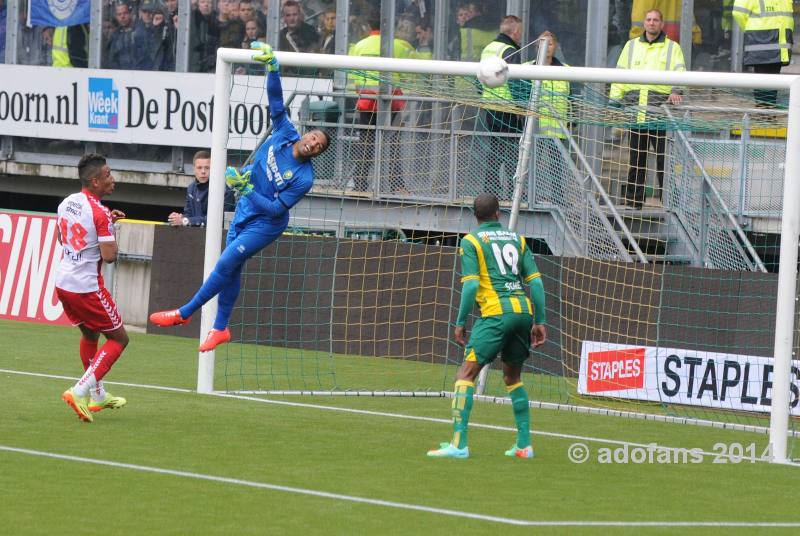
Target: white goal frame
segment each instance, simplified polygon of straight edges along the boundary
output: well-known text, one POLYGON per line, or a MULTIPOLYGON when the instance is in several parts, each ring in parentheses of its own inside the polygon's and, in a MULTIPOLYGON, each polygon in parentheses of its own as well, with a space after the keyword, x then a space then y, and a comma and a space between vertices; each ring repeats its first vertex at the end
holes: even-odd
MULTIPOLYGON (((800 217, 800 183, 797 179, 800 168, 800 150, 790 150, 800 147, 800 76, 704 72, 661 72, 579 67, 561 68, 530 65, 509 65, 509 79, 562 80, 573 82, 606 83, 615 82, 746 89, 789 90, 789 101, 781 231, 781 239, 774 347, 774 374, 772 408, 770 419, 770 444, 773 462, 787 463, 787 439, 789 420, 790 372, 793 340, 800 217)), ((211 159, 211 169, 204 260, 204 280, 209 276, 219 258, 222 242, 224 182, 229 115, 229 91, 232 79, 231 64, 257 63, 252 59, 254 51, 220 48, 217 53, 211 159)), ((419 60, 282 52, 275 54, 282 65, 334 69, 348 69, 433 75, 476 76, 478 63, 428 60, 419 60)), ((197 388, 199 393, 213 393, 214 351, 199 354, 197 388)), ((202 308, 201 334, 205 334, 213 325, 217 304, 215 297, 202 308)))

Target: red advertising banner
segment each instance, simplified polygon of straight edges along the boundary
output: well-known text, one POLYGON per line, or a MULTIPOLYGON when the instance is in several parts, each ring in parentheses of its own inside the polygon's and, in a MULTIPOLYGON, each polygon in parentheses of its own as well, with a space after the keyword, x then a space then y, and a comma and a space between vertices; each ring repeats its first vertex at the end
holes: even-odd
POLYGON ((55 215, 48 215, 17 212, 0 211, 0 318, 43 323, 71 325, 66 317, 55 293, 55 274, 62 252, 57 236, 55 215))
POLYGON ((644 387, 645 359, 645 348, 628 348, 624 349, 594 352, 588 352, 588 369, 587 388, 589 393, 627 389, 640 389, 644 387))

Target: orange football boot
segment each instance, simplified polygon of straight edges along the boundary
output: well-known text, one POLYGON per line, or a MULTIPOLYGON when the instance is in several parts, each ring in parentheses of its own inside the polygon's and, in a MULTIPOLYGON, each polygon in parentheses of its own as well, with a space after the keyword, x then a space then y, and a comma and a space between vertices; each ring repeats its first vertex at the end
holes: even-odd
POLYGON ((227 327, 223 330, 211 329, 208 334, 204 342, 199 347, 199 352, 207 352, 215 349, 218 345, 229 342, 231 339, 231 333, 227 327))
POLYGON ((182 318, 178 309, 175 310, 163 311, 152 313, 149 318, 152 323, 161 327, 169 327, 171 326, 188 324, 191 320, 191 316, 185 319, 182 318))

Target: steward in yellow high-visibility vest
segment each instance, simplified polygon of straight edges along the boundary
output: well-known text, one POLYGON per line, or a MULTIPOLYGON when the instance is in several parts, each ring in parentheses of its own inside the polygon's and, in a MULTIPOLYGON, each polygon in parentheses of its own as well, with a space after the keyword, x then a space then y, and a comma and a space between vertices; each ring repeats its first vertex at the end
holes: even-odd
POLYGON ((459 29, 460 47, 460 61, 477 61, 485 48, 495 37, 496 27, 493 22, 483 15, 478 14, 466 21, 464 25, 459 29))
MULTIPOLYGON (((348 52, 349 56, 381 57, 381 39, 380 30, 372 30, 369 35, 352 46, 348 52)), ((371 71, 357 72, 348 73, 348 88, 358 89, 366 87, 378 88, 379 83, 379 71, 371 71)), ((419 59, 418 53, 408 41, 401 39, 395 38, 393 44, 393 57, 398 58, 415 59, 419 59)), ((393 80, 398 81, 401 75, 395 74, 393 80)))
POLYGON ((61 27, 56 27, 53 32, 52 55, 52 66, 57 67, 72 67, 72 64, 70 60, 67 35, 69 27, 63 26, 61 27))
MULTIPOLYGON (((482 117, 487 131, 499 133, 521 133, 524 123, 524 116, 508 111, 497 111, 497 107, 513 109, 516 101, 524 98, 524 83, 517 81, 509 81, 496 88, 482 87, 482 99, 492 104, 494 109, 485 108, 482 117)), ((497 137, 490 141, 484 163, 486 167, 486 183, 485 192, 495 194, 502 200, 509 199, 504 193, 504 188, 500 176, 500 166, 504 167, 506 177, 511 178, 516 168, 518 148, 518 139, 514 137, 497 137)), ((481 51, 481 59, 494 56, 500 57, 510 64, 521 64, 519 43, 522 35, 522 20, 515 16, 506 16, 501 22, 499 35, 481 51)))
MULTIPOLYGON (((641 37, 629 40, 624 47, 617 62, 617 68, 626 69, 661 71, 685 71, 684 57, 680 45, 666 36, 663 32, 659 31, 652 40, 648 38, 648 32, 643 33, 641 37)), ((668 85, 632 83, 613 83, 610 89, 610 100, 615 101, 622 101, 632 104, 637 104, 640 108, 637 114, 637 122, 641 123, 646 121, 646 106, 659 106, 663 104, 673 95, 680 96, 680 90, 668 85)), ((651 11, 649 15, 655 15, 658 11, 651 11)), ((657 74, 652 77, 657 79, 657 74)))
MULTIPOLYGON (((645 187, 648 150, 652 146, 656 153, 656 166, 659 188, 657 197, 661 197, 663 185, 664 156, 666 140, 666 133, 662 125, 647 124, 648 116, 646 107, 660 107, 666 103, 680 104, 682 97, 679 89, 668 85, 658 84, 641 84, 613 83, 610 89, 610 98, 613 104, 624 102, 637 105, 636 126, 630 130, 630 152, 628 182, 625 192, 625 204, 638 209, 642 207, 645 199, 645 187)), ((667 37, 662 30, 663 24, 660 11, 651 10, 646 13, 643 25, 645 32, 641 37, 628 41, 624 47, 617 62, 617 68, 652 71, 684 71, 685 67, 683 54, 679 45, 667 37)), ((653 78, 658 79, 658 73, 653 72, 653 78)))
POLYGON ((736 0, 733 7, 733 17, 744 32, 744 50, 743 65, 780 64, 785 65, 789 63, 793 41, 793 35, 794 25, 792 0, 736 0))
MULTIPOLYGON (((733 17, 743 32, 744 50, 742 62, 744 66, 752 67, 753 72, 761 74, 779 74, 783 65, 788 65, 791 57, 794 25, 792 0, 735 0, 733 8, 733 17)), ((774 106, 777 101, 777 90, 757 90, 753 92, 758 106, 774 106)))
MULTIPOLYGON (((355 100, 354 107, 349 101, 346 107, 357 110, 357 124, 368 126, 376 126, 377 99, 371 96, 377 96, 380 83, 380 75, 378 71, 351 71, 348 75, 347 85, 348 91, 357 93, 361 96, 355 100)), ((367 191, 372 187, 375 135, 375 128, 363 128, 358 130, 362 152, 361 157, 356 159, 354 174, 352 178, 355 191, 367 191)), ((376 11, 371 13, 367 21, 371 28, 369 35, 352 46, 348 52, 348 56, 381 57, 380 13, 376 11)), ((417 52, 409 42, 403 39, 395 38, 393 42, 393 57, 398 58, 418 59, 417 52)), ((392 120, 405 107, 404 100, 394 99, 391 103, 392 120)), ((408 75, 394 74, 391 83, 402 85, 403 80, 408 80, 408 75)), ((396 87, 393 91, 393 95, 402 95, 402 91, 396 87)), ((399 155, 395 154, 390 160, 399 161, 399 155)), ((396 144, 392 144, 391 152, 397 150, 396 144)), ((397 189, 403 189, 402 184, 394 184, 397 189)), ((392 179, 387 178, 387 183, 392 179)))
MULTIPOLYGON (((541 80, 539 90, 537 110, 539 135, 566 139, 566 135, 560 124, 569 120, 571 88, 569 81, 549 80, 541 80)), ((558 41, 555 35, 547 30, 540 35, 538 39, 548 38, 548 50, 543 65, 558 66, 568 66, 553 55, 558 47, 558 41)), ((535 60, 528 63, 535 65, 535 60)))

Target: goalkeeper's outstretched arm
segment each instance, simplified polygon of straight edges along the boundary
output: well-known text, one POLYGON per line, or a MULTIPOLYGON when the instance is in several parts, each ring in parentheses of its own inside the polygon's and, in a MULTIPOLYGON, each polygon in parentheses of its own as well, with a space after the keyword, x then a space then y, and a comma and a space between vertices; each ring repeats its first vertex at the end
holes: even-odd
POLYGON ((270 45, 257 41, 253 41, 250 46, 252 50, 257 51, 252 58, 265 64, 267 71, 266 84, 266 88, 271 118, 276 119, 286 112, 283 100, 283 94, 279 71, 280 67, 277 59, 270 45))

